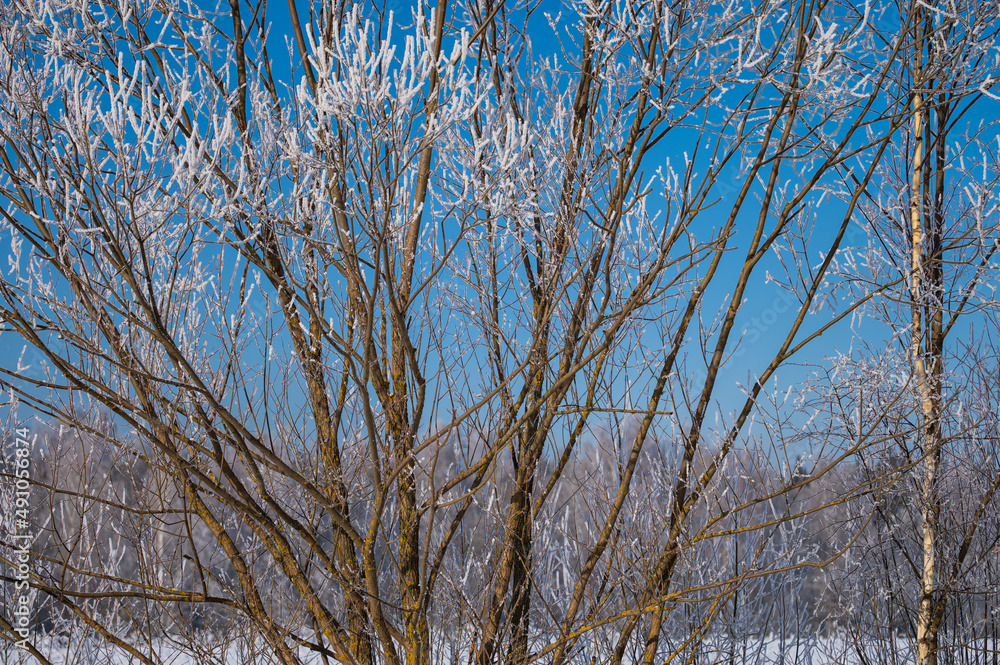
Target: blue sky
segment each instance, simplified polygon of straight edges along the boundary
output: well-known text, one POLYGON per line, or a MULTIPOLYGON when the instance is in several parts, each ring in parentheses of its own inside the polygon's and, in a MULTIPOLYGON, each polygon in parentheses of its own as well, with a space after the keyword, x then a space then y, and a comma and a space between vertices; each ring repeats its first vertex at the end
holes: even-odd
MULTIPOLYGON (((778 262, 771 256, 762 265, 742 304, 737 326, 745 334, 714 393, 723 413, 739 406, 743 400, 740 384, 746 384, 766 366, 772 354, 780 345, 797 304, 779 285, 763 280, 767 271, 778 274, 778 262)), ((846 352, 858 334, 869 340, 885 337, 887 331, 871 321, 863 321, 858 328, 851 329, 852 318, 848 318, 811 345, 777 375, 778 387, 805 380, 812 370, 802 364, 823 363, 824 358, 839 351, 846 352)), ((288 58, 288 47, 293 39, 288 28, 287 10, 283 4, 276 2, 272 8, 269 48, 275 77, 294 87, 302 77, 301 67, 292 71, 289 65, 298 59, 293 47, 292 57, 288 58)), ((716 307, 722 307, 742 264, 742 254, 748 234, 744 231, 737 235, 732 244, 734 250, 727 258, 719 275, 706 300, 705 315, 714 315, 716 307)), ((551 28, 540 19, 544 13, 569 15, 571 11, 559 0, 547 0, 540 5, 529 33, 536 57, 557 54, 560 46, 552 39, 551 28)), ((669 160, 678 163, 696 138, 692 129, 676 128, 649 156, 647 173, 669 160)), ((736 167, 731 167, 717 188, 721 199, 712 211, 703 215, 704 222, 714 227, 722 224, 741 182, 736 167)), ((819 218, 812 238, 818 247, 829 241, 843 214, 843 204, 829 197, 817 212, 819 218)), ((0 349, 8 360, 6 367, 12 366, 21 355, 23 343, 7 332, 0 334, 0 349)), ((998 109, 995 102, 984 100, 977 111, 968 116, 967 122, 974 125, 980 120, 994 118, 998 109)), ((21 364, 30 365, 38 377, 44 362, 40 354, 30 348, 25 351, 21 364)), ((828 314, 821 314, 810 318, 798 339, 812 332, 819 323, 826 320, 828 314)), ((389 6, 399 18, 408 16, 412 5, 390 1, 389 6)), ((848 235, 847 244, 864 242, 864 234, 856 223, 848 235)), ((741 217, 741 225, 751 221, 757 210, 749 204, 741 217)), ((630 376, 641 387, 650 376, 630 376)), ((698 364, 690 355, 689 367, 696 371, 698 364)), ((615 391, 620 395, 625 392, 625 385, 618 385, 615 391)), ((811 260, 814 265, 822 258, 814 253, 811 260)), ((650 340, 650 347, 658 346, 660 340, 650 340)), ((404 32, 398 29, 394 34, 400 39, 404 32)), ((696 345, 692 342, 690 353, 696 353, 696 345)), ((223 32, 232 29, 221 25, 223 32)))

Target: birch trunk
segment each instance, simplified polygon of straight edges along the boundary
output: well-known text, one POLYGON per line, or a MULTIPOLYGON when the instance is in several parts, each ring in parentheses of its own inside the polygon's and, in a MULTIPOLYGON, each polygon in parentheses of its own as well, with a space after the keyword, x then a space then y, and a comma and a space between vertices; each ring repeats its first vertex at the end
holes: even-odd
MULTIPOLYGON (((921 414, 920 431, 923 466, 921 513, 922 562, 917 622, 917 665, 936 665, 939 645, 939 628, 943 614, 943 599, 938 599, 936 576, 940 504, 938 499, 937 482, 942 440, 940 426, 941 380, 943 341, 941 300, 942 282, 940 247, 938 242, 941 219, 937 211, 927 211, 932 163, 926 159, 925 144, 934 139, 930 134, 929 112, 926 102, 930 97, 921 91, 929 86, 924 80, 924 48, 930 45, 929 35, 931 27, 923 9, 917 7, 915 19, 913 120, 914 146, 910 186, 911 280, 911 309, 912 325, 911 352, 921 414)), ((939 160, 937 177, 943 177, 943 163, 939 160)), ((943 124, 939 122, 939 131, 945 130, 943 124)))

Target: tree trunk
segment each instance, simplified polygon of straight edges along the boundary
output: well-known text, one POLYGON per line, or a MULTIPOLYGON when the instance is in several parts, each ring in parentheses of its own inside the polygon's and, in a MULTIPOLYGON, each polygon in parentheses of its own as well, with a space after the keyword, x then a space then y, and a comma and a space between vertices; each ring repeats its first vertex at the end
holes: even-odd
MULTIPOLYGON (((921 509, 922 563, 917 621, 917 665, 936 665, 939 645, 939 630, 945 606, 936 587, 937 551, 940 507, 937 486, 942 439, 940 425, 941 379, 943 347, 940 227, 942 223, 939 205, 932 205, 929 194, 932 163, 925 158, 925 145, 931 141, 929 115, 925 100, 930 97, 921 91, 930 85, 924 78, 924 47, 931 47, 928 35, 932 27, 923 9, 917 7, 915 17, 913 121, 914 145, 911 179, 910 227, 912 247, 911 262, 911 308, 912 324, 911 353, 921 415, 920 431, 923 466, 921 509)), ((944 174, 943 155, 939 154, 935 184, 940 191, 944 174)), ((940 108, 937 112, 939 133, 945 129, 940 108)), ((944 148, 943 136, 936 140, 940 151, 944 148)))

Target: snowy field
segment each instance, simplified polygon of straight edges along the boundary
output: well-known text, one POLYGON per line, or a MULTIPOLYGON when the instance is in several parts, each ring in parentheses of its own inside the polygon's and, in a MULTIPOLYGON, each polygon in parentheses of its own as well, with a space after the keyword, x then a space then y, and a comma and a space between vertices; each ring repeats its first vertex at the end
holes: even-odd
MULTIPOLYGON (((842 638, 819 638, 812 636, 783 641, 776 637, 742 643, 736 650, 706 648, 695 663, 728 663, 743 665, 862 665, 866 663, 892 662, 896 665, 903 665, 914 662, 909 642, 899 639, 892 649, 888 643, 872 644, 862 659, 853 644, 842 638)), ((152 662, 165 665, 278 665, 278 661, 261 645, 243 641, 222 644, 209 638, 193 649, 188 645, 181 646, 168 640, 156 641, 139 649, 144 655, 153 652, 152 662)), ((34 645, 52 665, 131 665, 142 661, 121 648, 111 648, 102 640, 83 637, 77 640, 41 638, 34 645)), ((967 646, 959 663, 990 663, 996 651, 984 643, 967 646)), ((435 654, 434 665, 457 665, 464 662, 464 651, 443 645, 435 654)), ((3 665, 32 665, 39 662, 35 657, 8 645, 3 652, 3 665)), ((302 647, 297 654, 303 665, 327 665, 321 655, 302 647)), ((603 662, 599 654, 583 650, 574 661, 580 665, 598 664, 603 662)), ((678 657, 676 662, 687 662, 686 657, 678 657)), ((545 663, 545 657, 536 662, 545 663)))

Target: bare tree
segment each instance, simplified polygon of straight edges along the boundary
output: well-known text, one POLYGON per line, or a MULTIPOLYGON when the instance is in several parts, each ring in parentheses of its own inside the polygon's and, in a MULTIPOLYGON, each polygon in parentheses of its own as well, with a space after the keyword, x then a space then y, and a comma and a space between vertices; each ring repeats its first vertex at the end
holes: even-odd
MULTIPOLYGON (((227 6, 15 2, 3 8, 0 194, 11 258, 0 287, 5 328, 35 352, 35 362, 4 365, 2 384, 21 404, 111 454, 136 496, 112 501, 121 487, 104 478, 74 486, 53 474, 47 502, 100 507, 107 519, 72 554, 44 554, 31 582, 64 619, 142 662, 158 662, 155 638, 192 631, 195 612, 252 628, 272 660, 290 665, 312 653, 346 663, 429 663, 443 658, 444 633, 471 663, 598 660, 652 663, 711 647, 710 628, 744 586, 768 573, 822 562, 798 559, 802 516, 820 509, 794 500, 811 479, 791 472, 786 445, 802 436, 781 397, 764 389, 805 346, 874 296, 868 291, 834 311, 824 305, 829 272, 862 200, 912 112, 907 94, 893 87, 912 36, 878 28, 869 11, 830 2, 719 7, 698 1, 634 5, 583 1, 546 20, 536 3, 421 3, 406 17, 379 5, 288 4, 288 59, 275 58, 274 8, 235 0, 227 6), (762 289, 784 294, 786 315, 753 350, 751 377, 738 401, 726 395, 747 318, 744 303, 762 289), (122 544, 120 564, 105 570, 104 529, 122 544), (776 427, 752 426, 761 408, 774 409, 776 427), (846 193, 846 206, 818 211, 830 194, 846 193), (546 51, 542 31, 558 40, 546 51)), ((51 522, 53 548, 84 533, 73 519, 51 522)))
MULTIPOLYGON (((889 385, 866 393, 850 387, 837 400, 882 419, 873 433, 884 439, 884 451, 861 464, 868 474, 891 466, 908 472, 892 493, 873 502, 878 544, 865 540, 865 554, 854 562, 854 574, 885 584, 885 598, 869 606, 876 610, 858 625, 881 627, 886 646, 893 650, 898 630, 914 637, 914 660, 921 665, 938 663, 939 652, 952 657, 957 646, 976 646, 959 635, 947 647, 941 640, 950 604, 991 591, 980 573, 993 567, 991 552, 997 536, 990 523, 998 487, 993 452, 996 422, 990 391, 996 360, 991 334, 996 325, 996 252, 998 247, 996 123, 984 121, 979 110, 993 83, 984 66, 994 46, 997 12, 995 5, 916 3, 901 7, 901 30, 910 36, 900 89, 910 90, 911 121, 859 206, 868 228, 867 247, 850 253, 847 275, 855 294, 876 287, 886 290, 866 309, 869 317, 889 331, 895 343, 887 350, 863 345, 865 370, 889 385)), ((962 635, 974 635, 981 618, 969 622, 962 635)), ((859 640, 862 652, 879 640, 859 640)))

